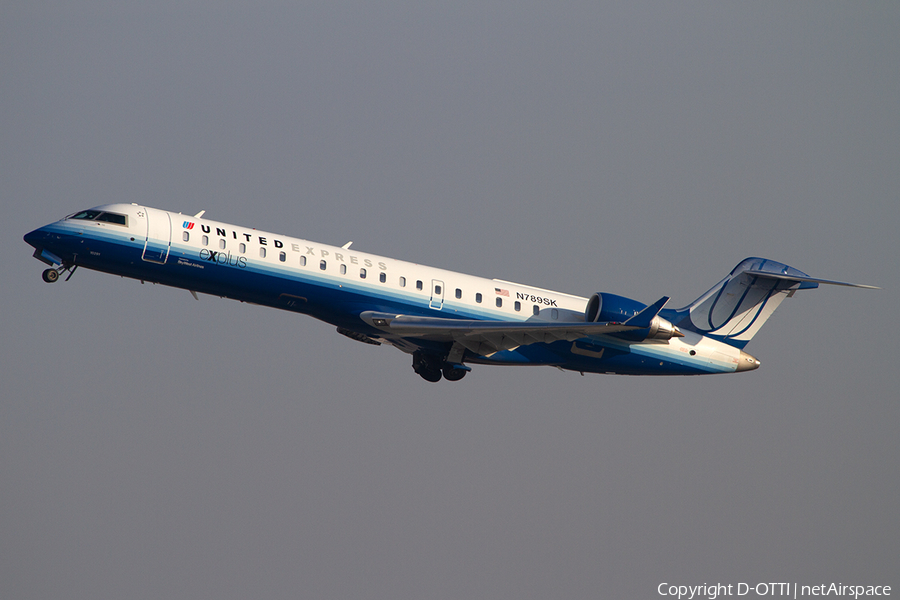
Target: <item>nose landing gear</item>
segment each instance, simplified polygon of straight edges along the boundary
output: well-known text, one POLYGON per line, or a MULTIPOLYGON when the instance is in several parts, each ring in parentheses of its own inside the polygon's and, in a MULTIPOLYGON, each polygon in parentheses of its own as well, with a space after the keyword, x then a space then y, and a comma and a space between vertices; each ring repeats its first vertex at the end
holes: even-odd
POLYGON ((61 274, 68 271, 67 281, 71 278, 77 268, 77 265, 63 265, 60 267, 47 269, 43 271, 42 276, 43 281, 47 283, 53 283, 57 281, 61 274))

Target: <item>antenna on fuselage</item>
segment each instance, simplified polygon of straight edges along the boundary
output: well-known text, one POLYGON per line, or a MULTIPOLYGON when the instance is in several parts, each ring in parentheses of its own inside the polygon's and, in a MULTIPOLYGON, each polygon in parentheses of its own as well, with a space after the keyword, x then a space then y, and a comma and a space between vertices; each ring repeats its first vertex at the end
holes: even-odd
POLYGON ((340 248, 345 249, 349 249, 353 242, 354 241, 349 241, 340 248))
POLYGON ((201 211, 194 215, 194 219, 195 218, 199 219, 200 218, 204 215, 206 211, 205 210, 201 210, 201 211))

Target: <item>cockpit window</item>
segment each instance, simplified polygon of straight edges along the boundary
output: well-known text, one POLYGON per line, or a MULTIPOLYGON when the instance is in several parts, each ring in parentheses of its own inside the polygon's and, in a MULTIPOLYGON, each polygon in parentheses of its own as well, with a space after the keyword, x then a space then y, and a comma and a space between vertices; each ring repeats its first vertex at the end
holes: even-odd
POLYGON ((127 223, 126 215, 119 214, 94 210, 86 210, 74 214, 68 217, 68 219, 79 220, 89 220, 112 223, 122 225, 126 225, 127 223))
POLYGON ((103 212, 94 220, 99 221, 113 223, 121 225, 126 225, 126 216, 119 214, 107 212, 103 212))
POLYGON ((69 217, 69 219, 92 220, 96 219, 101 213, 101 211, 91 210, 86 210, 74 214, 69 217))

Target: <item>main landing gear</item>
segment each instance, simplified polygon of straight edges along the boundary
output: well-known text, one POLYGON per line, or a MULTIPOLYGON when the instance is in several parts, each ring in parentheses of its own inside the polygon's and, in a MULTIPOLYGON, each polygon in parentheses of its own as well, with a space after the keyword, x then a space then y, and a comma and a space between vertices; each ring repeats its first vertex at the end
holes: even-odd
POLYGON ((449 381, 459 381, 466 375, 468 368, 461 365, 454 364, 444 361, 436 355, 424 353, 420 351, 413 353, 413 361, 412 366, 415 372, 427 381, 434 383, 439 382, 443 377, 449 381))
POLYGON ((64 265, 58 268, 50 268, 43 271, 42 276, 43 281, 47 283, 53 283, 57 281, 61 274, 68 271, 70 273, 66 278, 66 282, 71 278, 77 268, 77 265, 64 265))

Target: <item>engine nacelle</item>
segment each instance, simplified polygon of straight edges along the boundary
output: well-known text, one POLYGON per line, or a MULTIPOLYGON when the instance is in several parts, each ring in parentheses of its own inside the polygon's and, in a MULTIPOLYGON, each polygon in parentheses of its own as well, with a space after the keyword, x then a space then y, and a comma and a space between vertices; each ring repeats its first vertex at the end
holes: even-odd
POLYGON ((606 322, 606 321, 623 323, 644 309, 646 305, 632 299, 613 294, 596 292, 590 297, 585 310, 585 322, 606 322))
MULTIPOLYGON (((635 300, 613 294, 596 292, 589 298, 585 311, 585 322, 613 322, 624 323, 648 306, 635 300)), ((671 322, 656 315, 650 322, 649 327, 626 332, 611 334, 624 339, 635 341, 642 341, 648 339, 668 340, 674 337, 679 337, 683 336, 671 322)))

